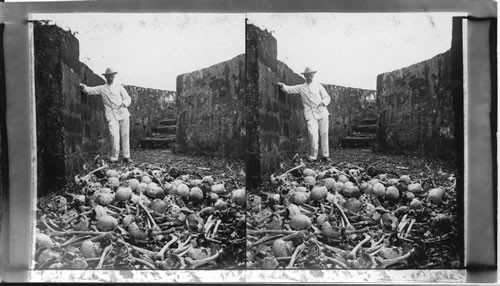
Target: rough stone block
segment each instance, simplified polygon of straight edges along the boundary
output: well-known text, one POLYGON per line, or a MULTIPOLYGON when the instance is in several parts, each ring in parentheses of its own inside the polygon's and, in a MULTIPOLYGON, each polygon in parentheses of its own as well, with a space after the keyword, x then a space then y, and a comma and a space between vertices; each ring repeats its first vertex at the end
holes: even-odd
POLYGON ((247 173, 247 188, 251 190, 256 187, 271 173, 277 170, 281 161, 284 157, 297 152, 305 145, 302 139, 307 133, 303 116, 303 107, 298 96, 284 94, 277 88, 277 82, 281 81, 290 84, 301 83, 303 79, 277 60, 277 45, 276 40, 270 33, 250 24, 247 24, 246 35, 246 64, 247 68, 246 105, 247 114, 246 119, 246 126, 248 135, 246 167, 247 173))
POLYGON ((241 158, 245 157, 245 140, 246 136, 245 123, 245 58, 243 54, 232 59, 195 72, 179 75, 177 79, 177 96, 176 101, 178 110, 177 125, 177 141, 178 151, 183 152, 218 155, 241 158))
POLYGON ((461 86, 463 82, 452 78, 453 61, 449 50, 430 59, 402 69, 382 74, 377 77, 377 104, 379 112, 379 122, 377 132, 377 142, 382 149, 408 153, 414 153, 451 159, 456 158, 455 125, 457 112, 454 108, 454 101, 453 90, 461 86))

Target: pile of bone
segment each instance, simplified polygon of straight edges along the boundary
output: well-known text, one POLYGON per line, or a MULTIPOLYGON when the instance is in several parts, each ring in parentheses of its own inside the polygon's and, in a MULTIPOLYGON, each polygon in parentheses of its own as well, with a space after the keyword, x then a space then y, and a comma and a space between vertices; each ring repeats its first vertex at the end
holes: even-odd
POLYGON ((74 183, 67 187, 65 192, 38 199, 35 259, 35 269, 222 269, 241 268, 244 263, 245 188, 233 188, 228 183, 208 175, 202 177, 183 173, 174 168, 167 169, 154 166, 131 166, 116 170, 104 165, 87 174, 75 177, 74 183))
POLYGON ((452 186, 442 187, 423 187, 421 181, 412 180, 408 174, 392 178, 387 174, 381 174, 371 177, 361 168, 339 169, 332 167, 322 170, 314 170, 302 164, 278 176, 273 174, 270 179, 271 184, 256 194, 250 195, 247 200, 247 266, 256 269, 268 269, 285 268, 290 269, 317 268, 321 269, 336 268, 344 269, 355 268, 401 268, 407 266, 408 261, 424 234, 429 236, 429 232, 422 231, 432 222, 451 221, 450 217, 434 210, 450 197, 449 193, 454 187, 454 178, 450 177, 452 186))

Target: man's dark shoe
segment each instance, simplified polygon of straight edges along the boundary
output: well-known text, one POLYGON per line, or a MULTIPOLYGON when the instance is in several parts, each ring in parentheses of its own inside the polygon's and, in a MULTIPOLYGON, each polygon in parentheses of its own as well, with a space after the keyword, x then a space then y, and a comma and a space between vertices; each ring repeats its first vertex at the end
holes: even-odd
POLYGON ((125 158, 124 157, 123 162, 128 163, 133 163, 133 160, 129 158, 125 158))
POLYGON ((332 163, 333 162, 331 158, 329 157, 323 157, 322 160, 327 163, 332 163))

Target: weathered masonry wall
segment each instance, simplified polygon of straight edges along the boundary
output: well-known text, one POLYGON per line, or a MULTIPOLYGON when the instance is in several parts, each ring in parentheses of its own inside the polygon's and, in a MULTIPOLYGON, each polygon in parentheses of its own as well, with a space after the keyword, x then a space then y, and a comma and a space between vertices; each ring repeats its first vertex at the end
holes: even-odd
POLYGON ((461 67, 462 63, 460 42, 452 41, 451 49, 430 59, 402 69, 378 75, 377 80, 377 105, 379 113, 379 118, 377 130, 377 143, 384 150, 388 150, 439 157, 451 160, 456 159, 456 131, 457 118, 463 116, 463 110, 456 108, 463 100, 462 83, 461 67))
POLYGON ((371 90, 354 88, 328 84, 323 84, 323 85, 332 99, 331 103, 327 107, 330 113, 329 120, 329 140, 330 146, 336 146, 340 144, 340 139, 346 136, 352 135, 352 127, 357 124, 362 120, 368 118, 377 118, 376 97, 376 90, 371 90))
POLYGON ((269 32, 262 30, 251 24, 247 24, 246 31, 246 46, 247 86, 246 97, 247 119, 247 132, 248 136, 246 165, 247 187, 251 190, 260 184, 265 177, 277 169, 282 158, 295 152, 300 152, 308 149, 307 130, 303 114, 303 107, 299 97, 285 94, 278 90, 276 82, 281 81, 291 84, 300 84, 304 80, 292 71, 284 64, 277 61, 277 41, 269 32))
POLYGON ((138 146, 139 140, 152 134, 151 127, 157 125, 162 119, 175 119, 177 115, 175 94, 177 92, 127 85, 123 85, 131 97, 133 102, 129 108, 131 114, 130 121, 130 143, 132 147, 138 146))
POLYGON ((245 158, 245 140, 246 136, 245 123, 245 55, 240 55, 232 59, 195 72, 179 75, 177 79, 177 107, 178 111, 177 124, 177 150, 181 152, 227 156, 238 158, 245 158))
POLYGON ((34 29, 36 115, 37 145, 38 195, 44 194, 61 187, 70 176, 81 170, 84 161, 99 153, 105 153, 109 148, 106 138, 108 136, 105 121, 101 96, 90 96, 81 94, 78 83, 83 82, 89 85, 96 85, 103 84, 104 80, 95 74, 79 61, 79 42, 72 34, 52 25, 35 24, 34 29))

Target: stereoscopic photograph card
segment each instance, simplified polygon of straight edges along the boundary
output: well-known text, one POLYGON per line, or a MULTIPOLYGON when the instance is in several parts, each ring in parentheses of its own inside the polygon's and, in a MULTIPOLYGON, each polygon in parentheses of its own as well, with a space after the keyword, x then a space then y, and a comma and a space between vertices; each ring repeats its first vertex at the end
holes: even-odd
POLYGON ((7 258, 1 265, 10 280, 86 282, 191 282, 410 283, 461 283, 494 279, 473 271, 488 269, 496 262, 496 200, 493 178, 496 143, 490 133, 496 125, 495 74, 496 18, 481 10, 472 18, 466 8, 430 9, 348 8, 299 10, 268 7, 273 13, 251 6, 247 9, 193 9, 184 7, 134 10, 100 3, 95 7, 66 3, 68 10, 41 5, 26 5, 25 22, 16 24, 16 15, 2 15, 7 21, 3 35, 5 68, 5 120, 0 122, 2 197, 2 250, 7 258), (25 32, 23 53, 27 66, 13 64, 12 40, 15 29, 25 32), (22 73, 26 83, 16 97, 9 80, 22 73), (22 181, 18 170, 23 161, 31 175, 22 181), (29 150, 14 160, 26 145, 29 150), (25 128, 24 138, 16 130, 25 128))

